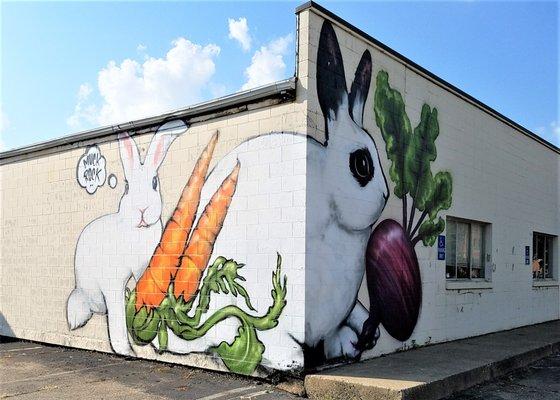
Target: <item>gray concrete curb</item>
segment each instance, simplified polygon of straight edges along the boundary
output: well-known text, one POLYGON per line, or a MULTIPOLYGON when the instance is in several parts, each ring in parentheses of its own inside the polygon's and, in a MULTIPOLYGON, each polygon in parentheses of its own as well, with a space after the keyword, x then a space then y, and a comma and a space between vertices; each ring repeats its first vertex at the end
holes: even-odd
POLYGON ((327 400, 341 399, 356 400, 360 399, 383 400, 434 400, 443 398, 457 392, 498 377, 560 351, 560 321, 551 322, 452 342, 444 343, 386 356, 309 375, 305 379, 305 388, 309 398, 327 400))

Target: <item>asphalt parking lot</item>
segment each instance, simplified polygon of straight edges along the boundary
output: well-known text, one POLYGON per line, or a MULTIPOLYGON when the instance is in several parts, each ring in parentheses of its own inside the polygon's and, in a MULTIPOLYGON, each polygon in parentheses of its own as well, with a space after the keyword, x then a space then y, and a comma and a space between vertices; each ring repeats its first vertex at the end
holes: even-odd
MULTIPOLYGON (((186 367, 137 359, 122 358, 114 355, 20 341, 0 342, 0 399, 13 398, 18 400, 29 399, 74 399, 78 398, 99 399, 182 399, 215 400, 249 399, 266 400, 286 400, 299 398, 261 381, 228 374, 217 373, 186 367)), ((529 366, 492 381, 455 394, 445 400, 560 400, 560 353, 556 353, 529 366)))
POLYGON ((525 367, 498 379, 479 385, 451 396, 447 400, 560 400, 560 352, 525 367))
POLYGON ((143 399, 188 399, 211 400, 239 399, 276 400, 295 399, 296 397, 258 380, 247 379, 228 374, 215 373, 191 368, 144 360, 123 358, 114 355, 20 341, 0 342, 0 398, 29 399, 55 399, 59 400, 83 398, 90 399, 124 399, 128 400, 143 399))

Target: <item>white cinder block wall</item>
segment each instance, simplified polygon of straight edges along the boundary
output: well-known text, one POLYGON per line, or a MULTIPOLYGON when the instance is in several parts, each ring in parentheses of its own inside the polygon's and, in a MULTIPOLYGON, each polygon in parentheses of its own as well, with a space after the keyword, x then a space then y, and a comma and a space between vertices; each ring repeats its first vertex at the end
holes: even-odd
MULTIPOLYGON (((34 154, 10 160, 1 166, 2 225, 1 284, 1 333, 5 335, 80 348, 112 352, 106 316, 96 314, 80 328, 69 330, 67 318, 67 299, 75 284, 74 264, 77 242, 84 227, 97 218, 117 211, 126 186, 118 143, 114 137, 109 140, 95 140, 67 148, 57 149, 49 155, 34 154), (117 185, 111 189, 108 180, 91 195, 80 187, 76 179, 77 164, 87 146, 97 144, 106 161, 106 175, 116 175, 117 185)), ((304 333, 305 153, 305 140, 302 136, 286 135, 282 138, 260 140, 260 144, 249 146, 250 138, 272 132, 305 132, 305 113, 300 101, 296 101, 195 124, 172 143, 158 172, 163 207, 161 217, 164 224, 170 217, 199 156, 217 130, 220 135, 208 171, 220 172, 219 162, 231 152, 238 152, 242 167, 239 174, 238 189, 219 237, 224 239, 217 243, 211 261, 221 255, 247 265, 238 272, 248 280, 244 284, 254 308, 264 315, 271 302, 271 274, 262 269, 276 267, 276 251, 283 256, 282 275, 290 271, 286 297, 291 310, 282 312, 282 321, 301 337, 304 333)), ((136 356, 216 369, 229 370, 217 356, 200 354, 204 348, 225 340, 232 342, 236 332, 229 338, 222 331, 229 329, 222 324, 206 334, 191 354, 177 354, 183 349, 158 354, 152 346, 132 346, 136 356)), ((285 360, 293 349, 279 340, 272 346, 269 337, 266 345, 269 359, 285 360)), ((153 134, 133 135, 143 159, 146 155, 153 134)), ((214 191, 207 190, 202 193, 200 213, 214 191)), ((225 300, 219 300, 210 304, 209 314, 224 306, 225 300)), ((301 369, 303 360, 289 360, 294 369, 301 369)), ((240 297, 231 301, 243 308, 244 300, 240 297)), ((263 375, 265 370, 257 369, 249 373, 263 375)), ((119 233, 110 231, 105 235, 113 235, 120 241, 119 233)), ((90 247, 92 254, 97 243, 92 243, 90 247)), ((130 280, 129 287, 134 288, 134 279, 130 280)), ((98 251, 110 252, 109 248, 98 251)))
MULTIPOLYGON (((68 297, 76 285, 76 250, 84 228, 99 217, 116 212, 127 188, 123 163, 129 150, 114 135, 1 159, 0 334, 21 338, 107 352, 125 352, 128 344, 136 356, 241 373, 265 376, 276 370, 299 373, 304 369, 350 357, 367 358, 413 346, 462 338, 560 318, 558 239, 554 240, 554 280, 534 283, 530 265, 525 265, 525 246, 532 246, 533 231, 560 235, 560 160, 558 150, 547 146, 408 63, 313 4, 298 10, 297 79, 295 99, 276 104, 264 98, 236 112, 208 119, 198 117, 175 141, 150 148, 157 126, 148 133, 130 131, 142 158, 163 156, 156 184, 144 173, 147 190, 136 193, 130 182, 130 193, 142 200, 154 184, 161 194, 163 226, 170 219, 196 163, 216 131, 220 132, 202 191, 198 215, 239 160, 241 166, 230 205, 222 224, 217 209, 209 213, 202 243, 217 226, 222 226, 203 272, 199 290, 211 288, 206 307, 196 291, 194 303, 169 306, 171 298, 152 307, 148 299, 168 289, 163 273, 138 274, 128 281, 128 289, 146 301, 125 309, 130 318, 117 318, 115 327, 125 332, 124 347, 115 345, 116 335, 110 334, 104 308, 122 307, 115 290, 90 319, 73 326, 68 317, 68 297), (388 220, 402 221, 402 202, 396 196, 386 144, 374 110, 380 71, 387 72, 389 88, 400 92, 412 130, 419 124, 424 103, 437 110, 439 135, 435 141, 437 156, 430 165, 432 173, 447 171, 453 180, 451 205, 436 214, 444 220, 449 216, 486 223, 487 281, 449 282, 445 275, 445 261, 438 261, 437 245, 416 244, 412 251, 418 261, 422 293, 418 319, 405 341, 394 339, 387 328, 387 318, 397 321, 407 319, 397 311, 380 309, 376 316, 385 313, 375 345, 362 331, 370 303, 366 276, 367 244, 372 228, 377 232, 388 220), (105 159, 105 183, 90 194, 76 180, 77 163, 93 144, 105 159), (237 271, 247 280, 236 279, 232 265, 220 271, 225 280, 211 284, 211 265, 219 255, 246 265, 237 271), (223 292, 236 283, 245 287, 250 306, 239 290, 236 298, 223 292), (278 252, 282 257, 281 272, 273 280, 278 252), (353 346, 365 337, 370 340, 367 350, 353 346), (218 317, 204 326, 210 314, 218 317), (195 311, 202 310, 199 321, 195 311)), ((87 252, 94 269, 105 256, 117 266, 106 271, 102 282, 117 283, 121 257, 113 246, 93 250, 109 238, 127 244, 131 237, 114 228, 90 241, 87 252)), ((87 292, 75 310, 88 313, 95 299, 87 292)), ((143 270, 158 244, 138 240, 146 254, 143 270)), ((207 252, 202 244, 186 258, 196 261, 207 252)), ((412 250, 406 244, 392 255, 396 257, 412 250)), ((413 301, 404 310, 415 309, 413 301)), ((398 241, 385 242, 391 248, 398 241)), ((396 300, 409 301, 413 295, 396 300)))
MULTIPOLYGON (((318 45, 323 24, 328 20, 334 27, 344 64, 347 87, 350 91, 356 68, 364 51, 369 50, 372 60, 372 81, 364 111, 363 125, 376 142, 391 194, 387 204, 377 223, 388 218, 402 221, 402 202, 393 193, 395 185, 389 177, 390 164, 380 129, 376 123, 374 108, 376 77, 379 71, 387 71, 389 84, 400 92, 413 128, 418 125, 423 103, 438 109, 439 135, 436 140, 437 156, 430 167, 434 173, 441 170, 449 171, 453 179, 452 205, 439 213, 444 220, 448 216, 489 223, 486 252, 492 252, 486 275, 491 277, 489 282, 448 282, 445 275, 445 261, 438 261, 436 244, 428 248, 420 242, 415 247, 420 266, 423 293, 419 319, 411 337, 405 342, 394 340, 383 328, 376 346, 361 356, 367 358, 413 346, 462 338, 557 319, 560 315, 558 276, 560 250, 557 237, 554 243, 554 280, 543 283, 533 281, 531 265, 525 265, 525 246, 530 246, 532 255, 533 231, 559 236, 560 230, 560 157, 558 152, 547 147, 442 85, 395 56, 377 46, 352 28, 314 7, 304 11, 309 24, 309 74, 316 77, 318 45)), ((310 135, 324 139, 324 119, 316 91, 316 85, 310 84, 309 107, 310 135)), ((314 185, 312 176, 308 175, 308 235, 312 232, 310 216, 314 185)), ((365 277, 358 298, 364 305, 370 304, 365 277)), ((313 309, 313 296, 308 283, 307 312, 313 309)), ((331 179, 345 179, 342 169, 339 175, 331 179)), ((314 279, 308 272, 307 282, 314 279)), ((313 250, 308 248, 308 256, 313 250)))

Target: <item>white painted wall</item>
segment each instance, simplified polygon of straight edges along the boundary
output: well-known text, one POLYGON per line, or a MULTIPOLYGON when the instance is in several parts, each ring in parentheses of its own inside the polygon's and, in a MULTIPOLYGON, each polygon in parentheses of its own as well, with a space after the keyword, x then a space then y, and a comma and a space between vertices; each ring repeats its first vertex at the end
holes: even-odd
MULTIPOLYGON (((450 209, 439 213, 445 220, 446 215, 491 223, 491 246, 493 269, 490 283, 452 285, 445 281, 445 261, 437 261, 437 247, 426 248, 420 242, 416 247, 422 276, 423 300, 418 323, 412 337, 405 343, 394 340, 383 329, 376 347, 363 355, 367 358, 413 346, 462 338, 560 318, 560 306, 558 281, 560 265, 555 259, 555 281, 546 286, 533 283, 531 266, 525 265, 524 246, 532 246, 532 231, 560 235, 560 155, 444 88, 346 28, 332 20, 345 64, 347 87, 351 85, 355 69, 363 52, 369 49, 373 59, 373 79, 365 109, 364 126, 377 143, 383 167, 387 175, 390 166, 381 133, 376 124, 373 108, 375 77, 380 70, 388 71, 390 86, 401 91, 412 127, 418 124, 423 102, 438 109, 440 133, 436 142, 438 154, 431 171, 447 170, 453 175, 453 202, 450 209)), ((316 10, 305 11, 309 24, 309 76, 316 74, 317 48, 322 24, 326 17, 316 10)), ((324 137, 324 124, 314 85, 310 83, 308 105, 309 134, 319 138, 324 137)), ((401 201, 392 193, 394 185, 388 177, 391 196, 379 221, 388 218, 402 221, 401 201)), ((368 304, 367 288, 364 281, 358 297, 364 304, 368 304)), ((310 217, 312 204, 308 203, 308 235, 314 222, 310 217)), ((332 176, 332 180, 343 179, 343 171, 332 176)), ((560 252, 557 239, 554 251, 557 256, 560 252)), ((308 188, 316 186, 308 176, 308 188)), ((340 267, 344 269, 344 259, 340 259, 340 267)), ((308 288, 308 302, 313 298, 308 288)))
MULTIPOLYGON (((266 309, 269 299, 270 272, 259 274, 258 264, 272 265, 275 258, 262 252, 272 242, 283 248, 287 271, 290 267, 288 306, 281 335, 267 337, 269 367, 288 360, 295 369, 302 367, 302 353, 295 351, 287 333, 313 344, 329 337, 338 339, 340 353, 330 351, 329 359, 351 352, 352 333, 346 329, 337 332, 343 302, 356 297, 365 305, 370 304, 364 282, 358 292, 350 276, 358 275, 368 232, 357 234, 343 224, 320 225, 333 219, 331 197, 336 197, 348 222, 365 209, 363 193, 352 189, 346 167, 348 148, 369 140, 348 118, 339 118, 328 147, 324 146, 324 117, 317 98, 316 66, 319 35, 324 18, 314 9, 299 13, 297 98, 294 102, 253 110, 197 124, 172 144, 159 172, 163 203, 162 220, 169 218, 199 154, 218 128, 221 135, 211 166, 215 166, 246 139, 281 130, 310 136, 305 139, 295 134, 290 141, 255 141, 255 148, 244 155, 244 198, 234 204, 218 250, 243 258, 258 280, 250 283, 260 310, 266 309)), ((492 281, 483 286, 452 287, 445 279, 445 261, 437 261, 437 247, 416 246, 422 277, 423 299, 418 323, 412 337, 405 343, 397 342, 382 330, 379 342, 363 357, 372 357, 404 348, 471 336, 559 318, 560 309, 558 256, 555 261, 555 281, 546 286, 534 285, 530 266, 524 265, 524 246, 532 246, 532 231, 560 235, 560 155, 415 71, 357 35, 333 22, 344 61, 348 89, 363 51, 370 50, 373 61, 372 81, 365 106, 363 127, 375 142, 391 194, 394 186, 388 177, 389 162, 373 110, 375 78, 380 69, 388 72, 391 85, 402 93, 412 126, 417 124, 423 102, 439 110, 440 134, 436 142, 438 154, 431 171, 448 170, 454 179, 452 208, 439 214, 491 223, 492 281)), ((119 183, 114 190, 106 184, 91 196, 75 182, 76 163, 86 148, 65 148, 51 155, 39 154, 10 161, 0 167, 1 224, 0 285, 0 333, 22 338, 100 351, 111 351, 105 316, 96 315, 83 327, 70 332, 66 319, 66 300, 74 285, 74 258, 76 242, 83 228, 95 218, 115 211, 122 193, 124 179, 116 140, 98 144, 107 161, 107 172, 116 174, 119 183)), ((156 354, 151 347, 134 348, 141 357, 212 368, 224 369, 213 358, 198 354, 156 354)), ((376 210, 366 212, 369 224, 389 218, 401 220, 401 202, 392 194, 380 216, 376 210)), ((143 155, 152 136, 139 134, 136 139, 143 155)), ((355 331, 364 319, 364 312, 359 319, 343 322, 355 331)), ((217 328, 211 332, 214 341, 226 338, 217 328)), ((557 240, 554 254, 560 254, 557 240)))
MULTIPOLYGON (((271 132, 305 132, 305 115, 303 106, 295 102, 261 108, 192 126, 172 143, 158 173, 163 205, 161 219, 164 225, 170 217, 198 158, 217 129, 220 133, 202 196, 199 215, 225 176, 230 173, 238 159, 241 164, 237 191, 214 249, 210 262, 220 255, 246 265, 239 273, 248 280, 244 283, 258 315, 264 315, 271 303, 272 273, 275 269, 277 251, 283 256, 282 276, 288 276, 286 301, 290 305, 283 310, 280 326, 259 336, 266 346, 262 364, 268 367, 301 369, 303 362, 298 345, 279 335, 280 330, 304 338, 305 192, 305 136, 292 134, 265 135, 271 132)), ((90 195, 76 181, 76 166, 86 148, 65 149, 50 155, 17 160, 1 166, 2 242, 1 260, 0 333, 21 338, 107 352, 124 352, 127 346, 119 346, 108 333, 107 317, 96 314, 82 327, 70 331, 66 316, 67 300, 75 284, 75 253, 78 239, 84 227, 99 217, 116 212, 125 189, 125 179, 117 140, 98 142, 100 151, 107 161, 107 175, 115 173, 118 183, 114 189, 106 183, 90 195)), ((237 325, 228 319, 228 330, 221 325, 193 344, 186 355, 184 342, 169 348, 173 351, 159 355, 152 346, 132 346, 135 356, 209 368, 227 370, 219 358, 199 353, 225 340, 231 342, 237 333, 237 325)), ((126 249, 127 243, 143 244, 143 237, 111 231, 89 237, 87 247, 93 268, 96 260, 108 259, 116 268, 104 268, 98 280, 114 282, 118 264, 134 255, 124 256, 115 252, 123 246, 110 246, 106 238, 117 239, 126 249)), ((244 305, 244 299, 224 297, 212 303, 208 315, 228 304, 244 305)), ((146 154, 152 135, 134 135, 142 160, 146 154)), ((116 287, 104 295, 108 308, 125 306, 116 300, 116 287)), ((138 194, 130 181, 130 192, 139 199, 151 192, 151 182, 138 194)), ((160 235, 144 256, 149 260, 160 235)), ((266 370, 257 370, 254 374, 266 376, 266 370)), ((128 286, 133 289, 135 282, 131 279, 128 286)))

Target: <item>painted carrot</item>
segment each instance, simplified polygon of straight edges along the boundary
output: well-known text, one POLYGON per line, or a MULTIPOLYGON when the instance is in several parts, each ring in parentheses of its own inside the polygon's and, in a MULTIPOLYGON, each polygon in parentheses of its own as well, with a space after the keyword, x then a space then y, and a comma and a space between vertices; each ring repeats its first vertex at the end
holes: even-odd
POLYGON ((220 231, 235 192, 237 183, 240 166, 239 161, 230 174, 226 178, 211 199, 200 217, 196 227, 191 236, 189 242, 184 251, 180 266, 174 280, 174 294, 176 298, 183 296, 184 301, 189 302, 197 292, 201 277, 208 263, 213 250, 215 241, 220 231))
POLYGON ((179 201, 163 232, 160 242, 156 248, 148 266, 136 286, 137 297, 135 306, 137 311, 144 305, 150 309, 158 306, 164 298, 170 283, 179 266, 186 242, 192 227, 200 201, 200 195, 218 138, 218 132, 215 133, 200 156, 186 185, 183 190, 179 201))

